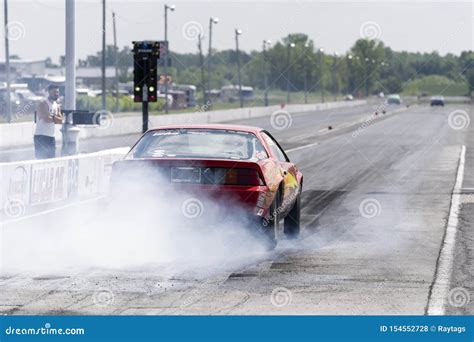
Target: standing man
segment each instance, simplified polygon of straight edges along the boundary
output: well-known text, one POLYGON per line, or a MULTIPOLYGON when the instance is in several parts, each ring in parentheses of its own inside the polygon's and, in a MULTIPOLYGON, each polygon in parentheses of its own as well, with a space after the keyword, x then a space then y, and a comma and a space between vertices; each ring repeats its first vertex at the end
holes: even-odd
POLYGON ((37 113, 36 127, 34 135, 35 155, 37 159, 55 158, 56 153, 55 128, 55 124, 62 124, 63 120, 63 117, 61 113, 59 101, 59 86, 52 84, 47 87, 48 92, 48 96, 46 100, 42 101, 38 104, 37 113))

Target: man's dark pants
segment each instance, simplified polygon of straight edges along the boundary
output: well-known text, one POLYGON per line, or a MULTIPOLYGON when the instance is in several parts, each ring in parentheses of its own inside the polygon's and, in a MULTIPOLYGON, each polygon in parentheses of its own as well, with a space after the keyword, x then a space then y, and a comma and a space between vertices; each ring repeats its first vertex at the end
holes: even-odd
POLYGON ((55 139, 56 138, 47 136, 41 135, 34 135, 35 157, 38 159, 40 159, 55 158, 56 152, 56 144, 55 139))

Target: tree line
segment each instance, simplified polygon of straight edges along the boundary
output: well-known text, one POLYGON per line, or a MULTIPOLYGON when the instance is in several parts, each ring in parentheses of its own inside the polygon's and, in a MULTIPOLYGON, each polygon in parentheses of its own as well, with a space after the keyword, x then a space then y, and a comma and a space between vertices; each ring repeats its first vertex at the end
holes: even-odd
MULTIPOLYGON (((264 74, 266 74, 268 88, 295 91, 320 92, 347 94, 358 96, 364 96, 381 92, 388 93, 400 93, 407 89, 413 92, 422 91, 418 85, 428 83, 439 83, 441 91, 449 88, 452 84, 462 85, 462 95, 472 94, 474 85, 474 52, 465 50, 460 55, 448 54, 442 56, 438 52, 424 53, 403 52, 394 51, 380 40, 358 39, 349 51, 343 54, 331 54, 315 46, 313 41, 304 33, 291 34, 261 51, 239 51, 243 85, 264 89, 264 74), (428 82, 419 82, 424 79, 428 82)), ((210 58, 204 57, 205 68, 210 62, 211 72, 210 88, 219 89, 223 86, 237 83, 237 52, 233 50, 214 50, 210 58)), ((201 90, 208 80, 203 83, 199 53, 182 53, 170 52, 171 66, 169 70, 174 82, 180 84, 194 84, 201 90)), ((117 51, 120 82, 126 82, 132 79, 133 58, 130 47, 125 47, 117 51)), ((87 66, 96 67, 101 65, 101 52, 79 61, 79 66, 87 66)), ((106 48, 106 64, 113 67, 116 55, 113 45, 106 48)))

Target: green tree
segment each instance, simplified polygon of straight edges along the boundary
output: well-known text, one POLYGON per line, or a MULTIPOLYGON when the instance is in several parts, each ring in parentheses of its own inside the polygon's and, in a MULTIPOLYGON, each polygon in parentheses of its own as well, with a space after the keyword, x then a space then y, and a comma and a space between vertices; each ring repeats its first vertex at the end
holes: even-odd
POLYGON ((376 40, 360 39, 359 38, 351 49, 351 52, 354 57, 353 60, 353 69, 355 81, 355 89, 357 93, 362 93, 368 96, 380 81, 379 77, 381 64, 385 59, 385 51, 383 42, 376 40))

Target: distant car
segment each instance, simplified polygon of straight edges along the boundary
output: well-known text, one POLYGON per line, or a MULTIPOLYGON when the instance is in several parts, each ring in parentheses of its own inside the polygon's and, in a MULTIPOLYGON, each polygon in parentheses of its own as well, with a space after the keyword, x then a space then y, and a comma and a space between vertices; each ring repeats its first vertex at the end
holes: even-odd
POLYGON ((347 94, 346 96, 345 94, 344 100, 347 101, 352 101, 354 99, 352 95, 351 94, 347 94))
POLYGON ((431 100, 430 105, 433 106, 444 106, 445 104, 445 100, 443 96, 434 96, 430 98, 432 99, 431 100))
POLYGON ((131 179, 138 179, 137 185, 131 185, 134 189, 145 182, 145 191, 150 191, 153 197, 159 190, 169 194, 191 194, 195 198, 205 201, 210 199, 217 204, 220 212, 242 210, 243 216, 239 211, 239 219, 246 217, 253 232, 263 235, 266 246, 270 249, 275 248, 280 219, 284 220, 284 232, 289 238, 298 236, 300 229, 300 211, 303 175, 289 159, 281 147, 268 131, 256 127, 232 125, 207 124, 209 125, 172 125, 149 130, 138 141, 122 161, 118 161, 113 165, 111 186, 111 198, 116 199, 122 194, 127 202, 130 198, 130 192, 120 190, 120 182, 129 183, 131 179), (160 185, 152 182, 161 178, 160 185), (144 172, 147 175, 136 175, 144 172))
POLYGON ((400 105, 401 103, 401 99, 399 95, 397 94, 392 94, 387 97, 387 104, 391 104, 400 105))

